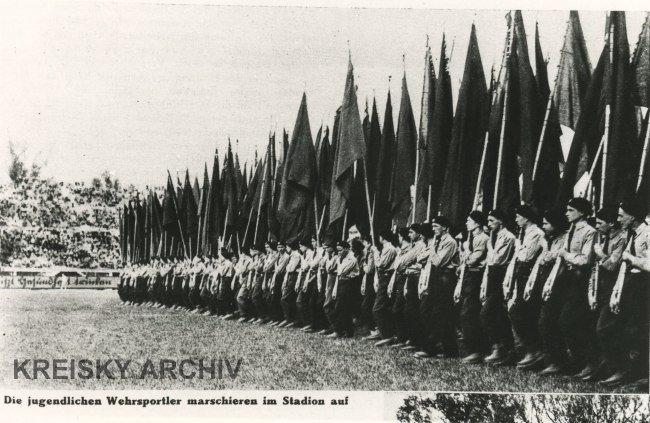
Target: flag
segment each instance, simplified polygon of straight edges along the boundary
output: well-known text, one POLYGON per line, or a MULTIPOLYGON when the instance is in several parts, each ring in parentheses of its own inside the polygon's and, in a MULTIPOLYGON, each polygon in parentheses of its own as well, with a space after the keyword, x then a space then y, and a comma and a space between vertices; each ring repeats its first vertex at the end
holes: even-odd
POLYGON ((558 113, 558 120, 561 125, 574 130, 581 112, 583 104, 591 78, 592 68, 585 42, 580 22, 578 11, 571 11, 567 25, 555 84, 553 101, 558 113))
POLYGON ((325 223, 328 222, 328 206, 330 195, 330 189, 332 178, 332 164, 330 160, 330 154, 329 129, 327 126, 316 150, 316 156, 318 179, 318 188, 316 192, 317 197, 318 225, 320 230, 319 235, 324 235, 324 231, 325 223))
POLYGON ((391 184, 390 197, 392 217, 396 225, 401 227, 407 225, 409 218, 412 203, 411 198, 411 187, 414 183, 415 175, 416 139, 417 133, 406 80, 406 76, 404 73, 402 81, 402 91, 397 131, 397 145, 391 184))
MULTIPOLYGON (((416 193, 415 220, 419 222, 423 221, 426 216, 427 202, 430 182, 431 166, 430 160, 432 155, 427 150, 430 144, 431 131, 433 123, 433 116, 436 98, 436 81, 435 74, 431 52, 427 38, 427 44, 425 54, 425 60, 422 97, 421 102, 421 110, 420 123, 418 135, 418 165, 416 183, 416 193)), ((444 33, 443 35, 443 44, 444 42, 444 33)))
POLYGON ((447 159, 453 124, 453 102, 451 86, 451 80, 448 67, 449 60, 446 54, 446 47, 445 38, 443 34, 438 77, 436 84, 434 105, 427 134, 426 150, 423 151, 418 181, 415 221, 420 222, 438 214, 440 197, 444 181, 447 159))
POLYGON ((128 261, 128 255, 129 247, 128 249, 129 233, 129 227, 128 223, 129 219, 129 210, 126 204, 124 204, 121 214, 120 225, 121 242, 122 262, 123 265, 126 265, 128 261))
POLYGON ((211 179, 207 201, 206 200, 205 221, 202 229, 203 233, 202 236, 204 240, 204 254, 210 254, 214 255, 218 252, 219 240, 221 233, 221 202, 219 161, 218 150, 215 150, 211 179))
POLYGON ((155 249, 151 254, 160 257, 162 253, 161 247, 162 235, 162 207, 160 201, 156 192, 152 192, 152 245, 155 249))
POLYGON ((330 199, 330 225, 345 216, 350 198, 354 176, 353 171, 354 162, 358 160, 364 160, 366 156, 366 148, 356 96, 352 64, 350 59, 348 69, 342 106, 341 108, 339 134, 335 152, 330 199))
POLYGON ((210 191, 210 181, 207 167, 207 163, 204 163, 204 170, 203 183, 201 187, 200 201, 198 205, 198 210, 197 210, 199 222, 199 235, 198 233, 199 247, 198 252, 202 255, 207 255, 208 249, 206 243, 205 228, 207 221, 207 214, 210 191))
POLYGON ((442 191, 440 198, 440 213, 451 220, 453 227, 456 231, 462 230, 466 218, 472 210, 474 201, 482 156, 489 115, 490 99, 490 93, 487 87, 476 34, 476 27, 472 25, 462 80, 458 96, 456 111, 453 121, 453 125, 442 191))
POLYGON ((606 205, 614 205, 632 196, 636 187, 636 175, 638 170, 640 150, 636 135, 636 119, 631 88, 633 79, 629 59, 629 46, 626 33, 625 14, 621 12, 610 12, 606 31, 607 39, 589 86, 578 121, 555 204, 558 207, 563 207, 574 194, 575 185, 580 181, 579 190, 584 191, 586 176, 595 160, 599 160, 591 179, 594 189, 594 203, 606 205), (604 134, 607 122, 609 126, 609 135, 607 141, 607 153, 605 175, 605 185, 601 190, 602 161, 596 154, 604 134), (610 109, 609 123, 605 118, 607 104, 610 109), (600 198, 602 192, 605 198, 600 198))
POLYGON ((188 171, 186 171, 185 182, 183 190, 184 195, 181 204, 181 223, 184 233, 183 233, 186 245, 191 259, 197 254, 197 245, 198 223, 197 213, 198 207, 196 202, 194 192, 190 180, 188 171))
POLYGON ((560 165, 563 161, 561 138, 562 133, 556 109, 550 97, 550 90, 547 72, 547 63, 543 58, 538 26, 536 25, 535 37, 536 79, 540 97, 540 118, 543 122, 541 136, 537 149, 533 171, 532 192, 532 204, 540 211, 544 211, 553 207, 560 181, 560 165))
POLYGON ((227 154, 223 173, 222 184, 222 209, 224 214, 223 221, 223 231, 222 235, 226 244, 236 243, 236 239, 232 238, 238 212, 238 195, 236 178, 236 173, 234 159, 230 142, 229 141, 227 154))
POLYGON ((640 107, 650 108, 650 13, 646 15, 646 19, 643 25, 632 59, 632 63, 634 82, 634 103, 637 108, 637 124, 639 134, 644 138, 645 134, 642 130, 643 119, 640 107))
POLYGON ((194 197, 195 203, 198 204, 200 203, 200 195, 201 191, 199 186, 198 177, 195 177, 194 183, 192 189, 192 190, 194 197))
POLYGON ((393 169, 394 171, 396 152, 396 144, 391 97, 389 90, 387 97, 384 118, 384 124, 381 139, 377 163, 377 168, 375 176, 375 195, 372 206, 374 221, 374 225, 375 233, 380 233, 385 230, 391 228, 391 223, 392 215, 390 207, 390 191, 393 169))
POLYGON ((372 111, 371 113, 369 133, 367 145, 367 155, 366 166, 365 166, 368 177, 368 185, 371 201, 374 197, 375 193, 375 177, 377 170, 379 153, 381 142, 381 130, 375 98, 373 97, 372 111))

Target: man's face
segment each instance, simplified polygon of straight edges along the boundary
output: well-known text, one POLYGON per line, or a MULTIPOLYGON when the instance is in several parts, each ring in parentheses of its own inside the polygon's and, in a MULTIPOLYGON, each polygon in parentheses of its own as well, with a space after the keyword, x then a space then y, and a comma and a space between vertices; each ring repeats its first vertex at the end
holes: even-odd
POLYGON ((605 234, 609 233, 612 227, 612 224, 605 221, 601 219, 597 218, 596 221, 596 228, 600 234, 605 234))
POLYGON ((344 251, 344 248, 341 246, 337 246, 336 249, 340 256, 344 251))
POLYGON ((269 245, 267 245, 266 244, 265 249, 267 253, 271 253, 273 251, 269 245))
MULTIPOLYGON (((472 219, 469 216, 466 221, 466 227, 469 232, 473 231, 474 230, 479 227, 478 223, 477 223, 472 219)), ((433 224, 432 227, 433 229, 433 224)), ((435 228, 434 231, 435 233, 435 228)))
POLYGON ((499 230, 500 229, 502 225, 501 221, 496 218, 492 216, 489 216, 488 219, 488 226, 490 230, 495 231, 499 230))
POLYGON ((408 233, 409 239, 412 241, 416 241, 419 237, 419 235, 412 229, 410 229, 408 233))
POLYGON ((316 239, 312 239, 311 242, 312 248, 315 249, 318 247, 318 244, 316 239))
POLYGON ((283 253, 285 251, 285 247, 281 245, 279 245, 277 246, 277 250, 279 253, 283 253))
POLYGON ((516 213, 515 222, 518 226, 518 227, 523 228, 527 223, 528 221, 529 220, 524 217, 516 213))
POLYGON ((547 235, 553 234, 555 230, 553 226, 548 220, 544 219, 543 222, 542 228, 547 235))
POLYGON ((348 231, 348 235, 349 239, 355 239, 360 237, 360 234, 356 226, 351 226, 348 231))
POLYGON ((432 225, 432 229, 435 235, 439 236, 443 234, 444 234, 445 228, 439 224, 437 223, 433 223, 432 225))
POLYGON ((299 252, 305 253, 307 251, 307 247, 303 246, 305 245, 300 245, 299 249, 301 251, 299 252))
POLYGON ((334 248, 331 246, 326 246, 326 250, 328 254, 330 254, 334 253, 334 248))
POLYGON ((578 220, 584 216, 583 213, 574 208, 568 205, 565 214, 569 223, 572 223, 578 220))
POLYGON ((635 219, 634 218, 634 217, 625 212, 622 208, 619 208, 618 217, 617 219, 622 228, 627 230, 631 228, 635 219))

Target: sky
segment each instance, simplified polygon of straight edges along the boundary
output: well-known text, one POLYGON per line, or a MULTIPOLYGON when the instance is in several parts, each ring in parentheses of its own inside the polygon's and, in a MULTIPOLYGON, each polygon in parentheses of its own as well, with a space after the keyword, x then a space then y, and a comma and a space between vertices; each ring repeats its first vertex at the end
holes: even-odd
MULTIPOLYGON (((506 33, 505 10, 454 10, 375 8, 323 7, 263 7, 181 4, 84 1, 2 4, 0 10, 0 183, 7 183, 8 147, 10 142, 25 152, 25 160, 45 163, 44 175, 68 182, 90 180, 107 170, 125 184, 163 186, 168 168, 173 174, 188 168, 192 177, 202 174, 205 162, 210 168, 215 147, 224 155, 229 136, 242 161, 251 160, 257 147, 262 155, 270 131, 293 130, 302 94, 306 91, 311 130, 314 138, 321 124, 332 126, 335 110, 342 101, 349 52, 353 62, 360 110, 375 97, 382 125, 387 92, 391 91, 395 124, 398 117, 402 78, 405 74, 416 121, 419 121, 425 49, 428 35, 437 74, 442 34, 446 36, 455 103, 464 65, 471 24, 475 23, 487 81, 491 65, 499 66, 506 33)), ((522 11, 531 55, 534 51, 534 29, 538 22, 542 48, 549 61, 548 69, 552 87, 569 10, 522 11)), ((604 43, 605 11, 580 11, 580 17, 591 61, 594 67, 604 43)), ((645 12, 627 12, 628 39, 632 53, 645 18, 645 12)))

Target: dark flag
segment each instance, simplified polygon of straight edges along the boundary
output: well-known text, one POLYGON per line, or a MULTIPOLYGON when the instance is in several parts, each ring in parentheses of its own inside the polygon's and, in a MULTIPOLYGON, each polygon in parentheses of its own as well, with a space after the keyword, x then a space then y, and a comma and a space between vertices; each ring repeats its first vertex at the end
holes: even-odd
POLYGON ((162 235, 163 231, 162 226, 162 207, 160 201, 156 192, 152 192, 152 205, 152 245, 155 249, 151 254, 160 257, 162 253, 162 235))
POLYGON ((453 102, 450 76, 448 66, 449 59, 446 55, 446 49, 445 38, 443 34, 438 77, 436 81, 435 102, 431 119, 431 124, 427 136, 427 148, 424 153, 418 181, 418 206, 416 210, 416 221, 421 222, 432 216, 437 215, 439 209, 440 197, 443 186, 453 124, 453 102))
POLYGON ((590 83, 580 116, 577 122, 575 133, 556 200, 556 206, 561 207, 573 196, 575 185, 580 181, 582 186, 586 185, 586 175, 591 169, 594 160, 598 160, 591 179, 593 191, 584 193, 587 197, 594 193, 595 203, 603 205, 613 205, 631 197, 636 187, 640 148, 638 148, 636 133, 636 119, 631 88, 633 79, 629 59, 629 46, 627 38, 624 12, 610 12, 606 31, 607 40, 590 83), (600 145, 604 147, 607 143, 607 155, 597 154, 600 145), (602 170, 603 157, 607 159, 604 175, 602 170), (606 119, 607 105, 610 111, 609 120, 606 119), (601 188, 601 179, 605 176, 605 186, 601 188))
POLYGON ((372 206, 374 221, 375 233, 379 233, 387 229, 391 228, 392 215, 390 205, 390 190, 393 170, 395 165, 396 149, 396 145, 391 96, 389 91, 387 97, 384 119, 384 123, 377 163, 377 168, 375 176, 375 195, 372 206))
POLYGON ((198 177, 195 177, 195 180, 192 188, 193 196, 194 194, 195 203, 198 204, 200 203, 200 196, 201 190, 199 186, 198 177))
POLYGON ((193 189, 191 185, 188 171, 186 171, 185 182, 183 190, 184 196, 182 200, 181 216, 186 245, 188 249, 191 259, 197 254, 197 245, 198 223, 197 212, 198 208, 193 189))
POLYGON ((205 233, 205 228, 207 220, 207 214, 210 191, 210 181, 206 162, 204 165, 204 172, 203 183, 201 188, 200 201, 198 205, 198 210, 197 210, 199 222, 199 235, 198 233, 199 247, 198 252, 202 255, 207 255, 207 249, 205 233))
POLYGON ((373 96, 373 101, 370 122, 370 128, 367 146, 367 151, 366 170, 368 177, 369 191, 371 200, 371 204, 375 194, 375 177, 377 170, 379 154, 381 143, 381 130, 375 98, 373 96))
POLYGON ((212 173, 208 197, 206 202, 205 219, 202 230, 202 236, 204 240, 203 249, 203 254, 215 254, 218 252, 219 240, 221 233, 221 204, 220 200, 221 196, 220 189, 220 176, 218 150, 215 150, 215 154, 213 164, 212 173))
POLYGON ((539 35, 538 27, 536 25, 535 40, 536 77, 540 98, 540 118, 543 122, 540 138, 537 149, 533 171, 532 203, 539 211, 544 211, 553 207, 560 181, 560 166, 563 161, 561 138, 562 133, 556 109, 551 98, 547 70, 547 63, 543 58, 542 50, 539 35))
POLYGON ((127 264, 129 257, 128 253, 129 251, 128 243, 129 239, 129 210, 126 204, 124 204, 121 216, 120 225, 121 223, 121 240, 122 264, 125 265, 127 264))
POLYGON ((314 202, 314 194, 317 187, 317 174, 316 159, 307 110, 306 94, 303 94, 291 141, 285 160, 278 211, 285 224, 283 230, 286 240, 305 239, 310 239, 311 235, 315 233, 314 202))
POLYGON ((270 240, 275 241, 279 240, 280 232, 280 224, 277 217, 276 208, 277 201, 279 200, 279 193, 281 186, 281 177, 278 177, 278 165, 276 151, 276 144, 275 133, 273 133, 269 141, 269 152, 268 152, 270 159, 267 168, 268 175, 270 176, 270 184, 268 187, 270 200, 266 206, 267 223, 268 231, 269 231, 268 238, 270 240))
POLYGON ((163 202, 162 225, 166 235, 165 255, 172 255, 176 254, 176 250, 182 242, 180 223, 178 212, 178 202, 176 196, 176 192, 170 175, 168 171, 168 176, 167 185, 163 202))
POLYGON ((418 168, 416 194, 415 220, 419 222, 423 221, 426 216, 428 194, 430 182, 431 163, 427 160, 431 158, 431 154, 427 154, 427 149, 430 145, 431 131, 433 123, 433 116, 436 98, 436 83, 434 67, 428 40, 425 55, 425 61, 422 98, 421 103, 421 114, 419 131, 418 136, 418 168))
POLYGON ((490 102, 490 93, 487 88, 474 24, 472 26, 462 81, 459 91, 456 110, 454 118, 450 145, 443 187, 440 199, 440 212, 451 219, 453 227, 457 231, 462 230, 466 218, 473 208, 488 121, 490 102))
POLYGON ((638 132, 643 143, 646 138, 646 133, 642 130, 643 122, 643 114, 640 108, 643 107, 647 108, 650 107, 650 14, 647 14, 632 59, 632 63, 634 82, 634 103, 636 107, 638 132))
POLYGON ((341 111, 339 132, 334 161, 330 200, 330 212, 329 219, 331 224, 345 217, 350 199, 354 177, 354 163, 358 160, 365 160, 366 154, 366 146, 357 103, 352 65, 351 60, 349 62, 344 95, 341 111))
POLYGON ((591 78, 592 68, 577 11, 571 11, 565 34, 554 90, 553 101, 558 113, 559 124, 575 130, 591 78))
POLYGON ((332 164, 330 160, 330 154, 329 129, 327 126, 316 150, 316 156, 318 179, 318 188, 316 192, 317 200, 317 211, 319 234, 320 236, 324 235, 324 228, 328 220, 327 214, 330 195, 330 186, 332 179, 332 164))
POLYGON ((233 238, 233 233, 235 230, 235 224, 238 212, 238 194, 236 182, 236 173, 234 159, 230 141, 228 147, 228 151, 224 168, 224 174, 222 180, 222 209, 224 214, 223 229, 223 234, 225 245, 236 245, 236 238, 233 238))
POLYGON ((391 204, 392 219, 397 226, 406 226, 409 219, 412 204, 411 197, 411 187, 414 183, 415 176, 417 131, 412 110, 406 79, 405 73, 402 80, 402 91, 397 131, 397 145, 391 184, 390 198, 391 204))
POLYGON ((256 223, 258 219, 258 208, 260 193, 262 189, 265 163, 256 160, 256 165, 254 171, 251 171, 251 178, 248 184, 246 196, 245 196, 242 209, 242 217, 244 217, 246 222, 243 231, 242 245, 245 249, 251 246, 256 242, 254 238, 256 223))

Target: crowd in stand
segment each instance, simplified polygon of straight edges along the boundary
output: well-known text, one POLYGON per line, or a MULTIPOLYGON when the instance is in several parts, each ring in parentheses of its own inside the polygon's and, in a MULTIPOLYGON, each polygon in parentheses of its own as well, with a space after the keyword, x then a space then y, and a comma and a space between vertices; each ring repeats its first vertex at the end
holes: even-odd
POLYGON ((62 266, 88 268, 115 268, 121 266, 119 247, 119 217, 117 205, 140 194, 132 187, 124 188, 108 179, 95 179, 91 184, 58 182, 54 180, 37 177, 29 177, 16 184, 0 185, 0 264, 13 267, 39 267, 62 266))
POLYGON ((450 235, 451 222, 443 216, 436 216, 432 221, 380 233, 377 246, 351 229, 348 241, 278 243, 272 241, 235 252, 223 249, 215 256, 186 259, 179 257, 153 258, 150 263, 139 262, 124 271, 117 293, 125 304, 163 307, 282 328, 294 328, 335 338, 355 336, 354 317, 371 331, 366 338, 379 348, 396 348, 413 352, 418 359, 435 360, 462 356, 465 365, 511 366, 543 375, 564 375, 613 387, 630 383, 647 390, 648 376, 648 278, 650 270, 650 232, 644 208, 632 203, 594 211, 588 199, 575 198, 569 201, 565 212, 551 211, 539 216, 531 206, 518 206, 514 221, 500 210, 471 212, 466 221, 467 239, 458 241, 450 235))

